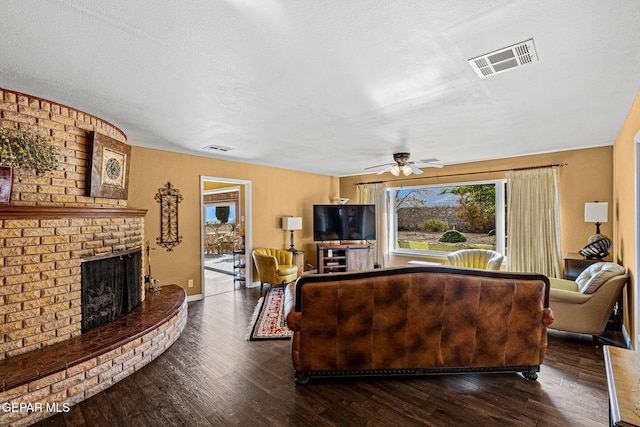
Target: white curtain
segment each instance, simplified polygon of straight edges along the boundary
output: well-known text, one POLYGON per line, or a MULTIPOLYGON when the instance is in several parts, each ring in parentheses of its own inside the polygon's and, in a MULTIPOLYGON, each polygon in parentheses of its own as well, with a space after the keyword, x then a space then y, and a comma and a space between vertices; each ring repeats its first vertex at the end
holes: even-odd
POLYGON ((531 272, 540 273, 550 277, 562 277, 559 216, 558 177, 558 171, 557 167, 524 170, 507 172, 507 204, 508 238, 507 247, 509 270, 520 272, 531 272))
POLYGON ((373 183, 369 184, 357 184, 358 203, 363 204, 374 204, 376 211, 376 241, 374 257, 374 263, 382 267, 386 267, 389 263, 388 243, 387 220, 386 191, 386 187, 384 183, 373 183))

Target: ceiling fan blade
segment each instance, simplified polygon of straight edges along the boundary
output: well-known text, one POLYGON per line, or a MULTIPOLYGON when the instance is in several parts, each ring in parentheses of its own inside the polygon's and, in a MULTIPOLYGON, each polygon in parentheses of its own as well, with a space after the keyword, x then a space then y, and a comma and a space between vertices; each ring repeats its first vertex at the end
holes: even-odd
POLYGON ((429 167, 442 168, 443 166, 439 161, 438 159, 434 158, 430 159, 421 160, 414 162, 414 164, 418 164, 421 167, 429 167))
POLYGON ((374 166, 364 168, 364 170, 376 169, 384 166, 391 167, 397 163, 384 163, 386 164, 382 164, 374 166))
POLYGON ((423 171, 414 165, 415 164, 409 163, 408 166, 414 174, 418 175, 423 173, 423 171))
POLYGON ((441 168, 443 167, 442 163, 440 163, 439 159, 435 158, 429 158, 431 159, 427 159, 416 161, 415 163, 419 165, 421 167, 430 167, 441 168))
MULTIPOLYGON (((377 175, 381 175, 382 174, 390 171, 395 165, 396 164, 391 164, 393 165, 389 165, 384 169, 378 172, 377 175)), ((384 166, 383 164, 382 166, 384 166)))
POLYGON ((425 163, 421 166, 426 167, 443 168, 443 165, 440 163, 425 163))

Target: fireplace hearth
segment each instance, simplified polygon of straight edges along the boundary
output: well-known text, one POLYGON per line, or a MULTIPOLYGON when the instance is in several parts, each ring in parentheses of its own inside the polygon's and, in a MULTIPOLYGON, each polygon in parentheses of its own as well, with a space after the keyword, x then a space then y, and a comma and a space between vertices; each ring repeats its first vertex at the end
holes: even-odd
POLYGON ((108 323, 133 310, 140 302, 141 264, 141 248, 108 255, 83 259, 81 269, 81 302, 82 322, 81 329, 83 333, 98 326, 108 323))

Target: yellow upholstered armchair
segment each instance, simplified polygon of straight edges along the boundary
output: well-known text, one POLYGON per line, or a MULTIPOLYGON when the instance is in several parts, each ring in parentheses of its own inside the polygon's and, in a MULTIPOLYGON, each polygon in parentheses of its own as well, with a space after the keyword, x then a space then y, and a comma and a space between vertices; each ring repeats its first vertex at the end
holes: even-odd
POLYGON ((293 281, 297 278, 298 266, 293 264, 293 253, 286 250, 267 248, 254 249, 252 255, 261 284, 260 291, 265 283, 273 285, 285 285, 293 281))
POLYGON ((554 323, 549 327, 553 329, 576 333, 592 335, 595 341, 604 331, 615 304, 620 298, 623 288, 629 277, 624 267, 612 262, 598 262, 589 266, 577 277, 575 281, 555 278, 550 278, 550 306, 555 316, 554 323))
POLYGON ((459 267, 474 268, 492 270, 500 270, 503 259, 503 255, 495 251, 480 249, 466 249, 450 253, 447 257, 450 265, 459 267))

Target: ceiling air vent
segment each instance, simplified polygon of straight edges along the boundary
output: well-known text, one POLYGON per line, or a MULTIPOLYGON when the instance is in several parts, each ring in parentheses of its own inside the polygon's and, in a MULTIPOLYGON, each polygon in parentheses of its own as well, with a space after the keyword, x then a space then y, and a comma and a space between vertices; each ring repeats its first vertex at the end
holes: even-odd
POLYGON ((533 39, 528 40, 472 59, 468 61, 476 73, 480 78, 484 78, 496 74, 507 71, 520 66, 530 64, 538 61, 533 39))
POLYGON ((233 149, 228 147, 217 145, 210 145, 203 148, 205 149, 220 152, 226 152, 231 150, 233 149))

